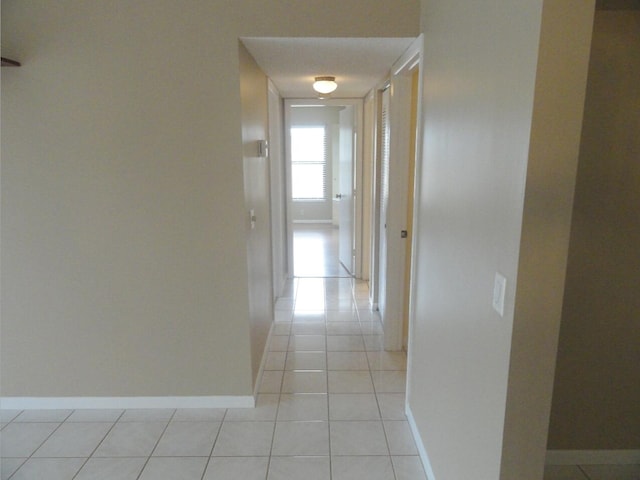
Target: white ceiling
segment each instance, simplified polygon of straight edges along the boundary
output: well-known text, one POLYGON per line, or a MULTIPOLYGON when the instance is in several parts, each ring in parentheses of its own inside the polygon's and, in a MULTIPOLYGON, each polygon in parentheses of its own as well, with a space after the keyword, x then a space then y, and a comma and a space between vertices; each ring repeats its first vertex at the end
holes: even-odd
POLYGON ((331 96, 335 98, 365 97, 369 90, 385 79, 390 68, 409 46, 413 42, 414 38, 285 38, 245 37, 241 39, 260 67, 272 80, 284 98, 314 98, 318 95, 311 88, 315 76, 331 75, 336 77, 338 88, 331 96))

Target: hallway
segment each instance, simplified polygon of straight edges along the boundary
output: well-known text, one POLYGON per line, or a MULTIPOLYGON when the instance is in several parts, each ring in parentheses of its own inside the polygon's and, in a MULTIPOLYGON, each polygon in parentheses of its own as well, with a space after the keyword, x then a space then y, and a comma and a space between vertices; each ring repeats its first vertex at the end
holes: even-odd
POLYGON ((376 314, 369 310, 367 284, 349 279, 306 278, 293 280, 289 296, 280 300, 276 307, 276 321, 260 395, 275 402, 273 395, 279 394, 276 429, 273 441, 271 468, 283 468, 283 475, 272 478, 300 478, 304 475, 311 478, 339 480, 369 478, 385 480, 425 479, 404 412, 406 357, 403 353, 389 353, 381 351, 381 325, 376 314), (292 456, 315 456, 303 461, 292 456), (299 471, 298 462, 305 464, 299 471), (290 458, 278 458, 279 454, 290 458))

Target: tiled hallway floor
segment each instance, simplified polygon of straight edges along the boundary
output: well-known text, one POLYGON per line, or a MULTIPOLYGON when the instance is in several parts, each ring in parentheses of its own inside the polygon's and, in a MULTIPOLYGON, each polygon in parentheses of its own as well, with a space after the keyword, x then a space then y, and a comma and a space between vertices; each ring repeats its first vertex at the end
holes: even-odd
POLYGON ((349 273, 342 265, 339 260, 339 229, 330 224, 298 224, 293 224, 293 251, 294 273, 295 277, 350 277, 349 273))
POLYGON ((352 279, 325 278, 301 278, 291 282, 287 294, 276 305, 275 324, 256 409, 239 409, 23 411, 1 411, 2 480, 87 480, 91 479, 130 480, 266 480, 424 480, 425 476, 404 413, 406 358, 403 353, 388 353, 381 350, 381 325, 377 316, 368 309, 366 284, 352 285, 352 279))
POLYGON ((545 470, 544 480, 640 480, 640 465, 548 465, 545 470))

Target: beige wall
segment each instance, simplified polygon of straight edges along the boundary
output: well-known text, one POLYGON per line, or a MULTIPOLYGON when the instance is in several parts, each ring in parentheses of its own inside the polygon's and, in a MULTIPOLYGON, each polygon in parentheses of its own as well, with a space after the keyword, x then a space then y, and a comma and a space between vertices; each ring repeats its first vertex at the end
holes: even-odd
POLYGON ((250 293, 247 255, 238 45, 239 36, 416 36, 418 28, 418 1, 386 2, 332 0, 296 2, 253 0, 208 2, 157 0, 87 2, 80 0, 2 0, 2 55, 22 61, 22 68, 2 70, 2 268, 1 395, 9 396, 221 395, 251 393, 250 293))
POLYGON ((424 0, 421 28, 425 35, 423 158, 416 180, 419 191, 416 229, 414 312, 409 358, 409 404, 437 480, 469 478, 496 479, 538 479, 542 477, 556 340, 560 316, 563 280, 586 72, 592 3, 571 14, 571 1, 469 2, 458 0, 424 0), (494 277, 498 271, 508 278, 504 318, 491 309, 494 277))
POLYGON ((247 275, 243 205, 237 42, 221 40, 203 12, 168 2, 13 2, 2 3, 2 52, 21 60, 24 66, 2 75, 2 394, 6 396, 117 396, 251 394, 248 332, 247 275), (229 75, 219 75, 220 65, 228 65, 229 75))
POLYGON ((258 142, 268 139, 268 110, 267 77, 241 42, 239 46, 240 64, 240 86, 242 110, 242 128, 246 234, 249 284, 249 317, 251 336, 252 379, 255 385, 266 342, 273 318, 273 292, 270 203, 269 172, 269 161, 267 156, 259 156, 258 142), (251 211, 255 217, 255 223, 251 224, 251 211))
POLYGON ((574 1, 544 0, 543 7, 525 188, 512 339, 500 478, 506 480, 514 478, 541 478, 545 458, 557 344, 562 307, 574 187, 576 175, 595 2, 583 2, 582 8, 577 8, 574 1))
POLYGON ((640 284, 640 222, 640 109, 640 10, 632 11, 596 11, 574 210, 566 285, 549 435, 549 449, 589 450, 604 449, 640 449, 640 383, 637 376, 640 363, 640 296, 637 289, 640 284))

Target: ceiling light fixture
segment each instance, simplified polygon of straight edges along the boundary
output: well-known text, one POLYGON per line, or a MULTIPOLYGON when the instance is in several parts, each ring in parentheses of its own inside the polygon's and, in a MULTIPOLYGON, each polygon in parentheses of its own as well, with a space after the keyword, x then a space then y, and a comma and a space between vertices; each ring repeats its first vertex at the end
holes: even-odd
POLYGON ((315 78, 313 85, 313 89, 317 92, 321 94, 326 95, 331 93, 336 90, 337 86, 334 76, 320 76, 315 78))

